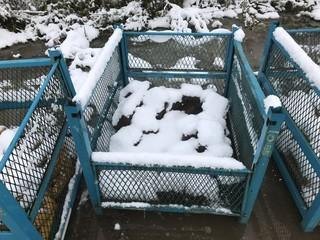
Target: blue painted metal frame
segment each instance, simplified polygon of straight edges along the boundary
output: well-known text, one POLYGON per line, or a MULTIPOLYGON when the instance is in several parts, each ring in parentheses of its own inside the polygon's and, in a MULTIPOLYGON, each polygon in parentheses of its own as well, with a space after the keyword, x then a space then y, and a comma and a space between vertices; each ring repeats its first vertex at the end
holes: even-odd
POLYGON ((12 60, 0 61, 0 69, 21 68, 26 67, 34 67, 47 66, 51 66, 52 64, 52 60, 49 58, 39 58, 37 59, 28 59, 16 60, 12 60))
MULTIPOLYGON (((316 226, 320 223, 320 193, 317 194, 316 198, 312 203, 312 205, 308 208, 305 204, 300 192, 288 170, 278 150, 274 150, 273 157, 282 176, 291 194, 295 204, 302 217, 301 227, 307 232, 313 231, 316 226)), ((320 95, 320 91, 312 85, 303 71, 297 63, 293 60, 285 49, 274 39, 273 34, 274 31, 279 24, 277 21, 271 24, 269 29, 268 38, 265 45, 265 49, 262 57, 258 76, 260 84, 271 94, 276 94, 276 91, 266 77, 265 73, 268 60, 270 57, 270 50, 273 44, 279 48, 284 57, 299 71, 295 73, 310 85, 318 95, 320 95)), ((299 145, 301 149, 307 157, 311 165, 319 177, 320 175, 320 164, 319 159, 314 152, 305 136, 299 129, 287 111, 284 108, 285 120, 288 128, 292 134, 295 140, 299 145)), ((304 32, 320 32, 320 28, 315 29, 296 29, 288 30, 289 33, 304 32)))
MULTIPOLYGON (((128 52, 126 38, 127 35, 171 35, 167 33, 155 33, 127 32, 123 34, 123 38, 120 44, 122 67, 122 76, 126 79, 129 77, 141 76, 156 77, 165 77, 180 76, 187 77, 200 76, 206 78, 212 77, 221 78, 230 80, 232 63, 234 54, 238 56, 243 65, 246 77, 250 82, 251 89, 258 104, 259 110, 265 121, 259 141, 257 150, 253 160, 252 169, 248 169, 244 171, 230 171, 233 173, 249 176, 246 187, 244 200, 242 205, 241 222, 246 223, 249 219, 251 213, 261 185, 276 138, 283 120, 283 115, 279 109, 271 109, 266 113, 263 103, 264 95, 244 54, 241 43, 234 41, 232 33, 222 34, 215 34, 173 33, 172 35, 192 35, 197 36, 210 35, 225 36, 229 37, 228 51, 227 55, 225 72, 212 72, 214 73, 202 72, 156 71, 149 71, 137 72, 128 70, 128 52)), ((84 170, 84 176, 86 180, 92 202, 98 214, 101 212, 100 205, 100 197, 97 184, 97 171, 104 169, 116 169, 120 167, 131 167, 128 165, 122 166, 118 164, 91 162, 92 142, 90 147, 90 142, 80 106, 75 103, 70 102, 66 108, 67 110, 68 120, 76 142, 79 158, 84 170)), ((181 209, 174 207, 158 207, 153 205, 144 210, 151 210, 181 212, 191 212, 185 208, 181 209)), ((159 166, 135 166, 135 168, 154 171, 161 170, 165 171, 168 168, 159 166)), ((193 172, 209 171, 208 169, 180 168, 172 168, 169 169, 181 172, 193 172)), ((221 175, 227 175, 231 173, 224 170, 214 170, 221 175)), ((127 79, 122 82, 127 85, 127 79)), ((105 109, 111 107, 107 105, 105 109)), ((233 31, 238 30, 234 27, 233 31)), ((207 210, 204 212, 211 212, 207 210)))
POLYGON ((92 150, 88 132, 87 129, 86 124, 84 120, 82 108, 78 103, 75 103, 71 100, 65 107, 66 112, 68 121, 70 128, 76 147, 77 154, 83 170, 84 179, 85 179, 90 196, 91 202, 97 214, 102 214, 100 199, 100 195, 98 189, 98 187, 94 171, 91 162, 91 158, 92 150))
MULTIPOLYGON (((1 219, 10 232, 0 232, 0 239, 29 239, 31 240, 42 239, 42 237, 32 224, 33 220, 34 220, 43 200, 56 162, 67 131, 67 125, 66 122, 61 132, 51 160, 39 190, 37 198, 29 214, 25 212, 25 211, 7 189, 5 185, 0 180, 0 191, 1 195, 0 200, 0 215, 1 219)), ((51 66, 50 70, 47 75, 45 80, 41 86, 33 101, 20 103, 16 102, 11 102, 9 105, 8 102, 1 102, 0 105, 1 109, 8 109, 25 107, 29 107, 27 112, 15 135, 3 157, 0 161, 0 171, 2 171, 14 148, 17 142, 21 136, 28 121, 36 107, 39 104, 41 97, 55 72, 59 70, 65 83, 66 94, 71 97, 75 95, 75 91, 66 65, 61 52, 56 50, 51 50, 49 53, 50 58, 46 58, 19 60, 0 61, 0 69, 21 68, 28 68, 44 66, 51 66)), ((68 215, 72 211, 72 207, 74 203, 79 184, 81 174, 79 171, 76 175, 75 186, 71 194, 71 198, 69 204, 68 215)), ((67 228, 67 220, 62 227, 62 229, 67 228)))
POLYGON ((267 167, 282 123, 284 121, 284 117, 280 108, 276 109, 270 108, 266 114, 263 102, 265 95, 262 90, 244 53, 241 43, 235 40, 234 43, 234 53, 239 59, 240 63, 243 67, 246 78, 249 82, 249 86, 257 104, 259 112, 264 119, 264 124, 259 139, 257 148, 254 157, 251 168, 252 173, 248 179, 242 206, 240 222, 243 223, 247 223, 250 217, 257 197, 262 184, 267 167))

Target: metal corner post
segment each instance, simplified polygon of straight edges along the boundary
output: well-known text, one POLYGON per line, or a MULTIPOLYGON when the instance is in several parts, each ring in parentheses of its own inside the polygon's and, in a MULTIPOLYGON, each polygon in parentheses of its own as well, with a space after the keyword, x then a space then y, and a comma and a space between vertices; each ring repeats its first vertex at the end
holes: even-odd
POLYGON ((128 54, 127 43, 126 36, 125 31, 124 33, 122 26, 121 28, 123 32, 122 31, 122 38, 119 45, 120 51, 120 56, 121 54, 120 60, 121 58, 121 62, 122 70, 121 68, 123 81, 123 86, 125 86, 129 83, 128 76, 128 54))
POLYGON ((256 151, 252 165, 252 174, 249 180, 249 185, 245 192, 246 196, 245 201, 243 202, 240 221, 242 223, 247 223, 251 215, 256 200, 264 178, 270 158, 272 154, 275 144, 278 135, 280 130, 281 125, 284 120, 284 116, 280 110, 276 109, 269 109, 264 125, 261 131, 261 137, 260 137, 256 151))
POLYGON ((65 106, 67 118, 72 135, 75 143, 76 149, 81 166, 83 171, 83 175, 85 179, 88 190, 90 195, 90 199, 95 210, 96 214, 102 214, 102 212, 99 193, 96 179, 92 164, 91 163, 91 157, 92 151, 88 134, 82 111, 81 106, 71 101, 65 106))
POLYGON ((58 61, 59 63, 58 67, 62 75, 62 77, 64 81, 65 86, 68 92, 69 97, 74 97, 76 93, 73 85, 72 82, 68 69, 61 51, 59 50, 53 49, 55 50, 49 50, 49 55, 52 61, 53 62, 54 62, 58 61))
POLYGON ((315 229, 314 228, 318 226, 320 221, 320 194, 317 194, 317 195, 311 206, 306 212, 303 217, 301 224, 302 227, 305 232, 311 232, 315 229))
MULTIPOLYGON (((263 53, 260 60, 259 74, 265 72, 266 66, 269 56, 270 51, 272 44, 273 33, 274 31, 279 25, 280 24, 279 21, 272 21, 269 27, 267 38, 265 42, 265 44, 264 48, 263 53)), ((258 79, 259 81, 261 80, 259 79, 258 79)))
MULTIPOLYGON (((1 194, 0 201, 0 218, 9 229, 11 231, 13 239, 37 240, 43 239, 39 233, 32 224, 25 212, 17 202, 1 181, 0 182, 0 190, 1 194)), ((0 232, 0 239, 2 239, 2 235, 0 232)))
POLYGON ((229 87, 229 83, 231 80, 232 67, 233 63, 234 49, 234 34, 237 29, 239 29, 235 26, 232 26, 232 35, 229 36, 229 38, 227 50, 227 56, 225 64, 225 70, 227 75, 226 76, 225 80, 226 84, 224 94, 224 96, 228 96, 229 87))

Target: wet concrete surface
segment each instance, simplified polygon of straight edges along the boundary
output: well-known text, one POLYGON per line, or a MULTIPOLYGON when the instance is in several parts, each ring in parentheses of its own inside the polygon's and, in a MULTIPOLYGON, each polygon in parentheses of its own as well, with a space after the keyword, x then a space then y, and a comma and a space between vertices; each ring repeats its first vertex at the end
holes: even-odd
POLYGON ((254 240, 258 239, 267 240, 320 240, 320 226, 313 233, 304 233, 300 226, 301 218, 273 162, 270 163, 267 174, 250 220, 248 224, 241 224, 237 217, 197 214, 180 214, 126 210, 104 210, 102 216, 96 216, 89 201, 81 205, 73 212, 65 239, 70 240, 83 240, 87 239, 94 240, 160 240, 164 239, 185 240, 191 239, 196 240, 209 240, 222 239, 231 240, 236 239, 247 240, 254 240), (116 223, 120 223, 120 230, 114 229, 116 223))

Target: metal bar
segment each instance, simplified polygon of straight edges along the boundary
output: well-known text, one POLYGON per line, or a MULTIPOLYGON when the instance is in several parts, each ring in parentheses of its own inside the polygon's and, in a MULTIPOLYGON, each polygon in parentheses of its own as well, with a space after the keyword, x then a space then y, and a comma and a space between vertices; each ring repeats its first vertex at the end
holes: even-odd
POLYGON ((40 88, 33 102, 24 118, 17 131, 15 135, 5 153, 1 161, 0 162, 0 172, 2 171, 15 146, 17 142, 20 138, 22 135, 27 124, 38 104, 46 88, 54 73, 57 68, 59 62, 55 62, 52 67, 47 76, 46 79, 40 88))
POLYGON ((279 21, 272 21, 269 27, 267 38, 265 42, 264 48, 262 56, 260 60, 260 64, 259 73, 262 72, 264 73, 266 68, 266 65, 268 61, 270 53, 270 51, 272 44, 273 33, 275 29, 279 26, 279 21))
POLYGON ((302 32, 300 33, 307 32, 311 32, 311 33, 315 32, 320 33, 320 28, 303 28, 299 29, 291 29, 287 30, 287 32, 292 33, 298 33, 302 32))
MULTIPOLYGON (((0 102, 0 110, 9 109, 27 109, 32 105, 33 101, 16 102, 4 101, 5 102, 0 102)), ((62 104, 65 102, 61 99, 50 99, 46 100, 40 101, 42 102, 38 104, 38 107, 51 107, 51 105, 52 103, 57 104, 62 104)))
POLYGON ((73 98, 76 94, 68 69, 62 54, 61 51, 57 50, 49 50, 49 55, 52 60, 53 61, 57 61, 59 62, 59 66, 58 67, 62 76, 62 77, 64 81, 60 84, 64 84, 67 91, 67 93, 65 94, 69 95, 67 96, 73 98))
POLYGON ((4 102, 0 102, 0 110, 11 109, 25 109, 30 107, 33 101, 16 102, 6 101, 2 101, 4 102))
POLYGON ((117 163, 101 162, 97 162, 91 161, 94 166, 94 167, 100 170, 104 170, 108 169, 113 170, 134 170, 149 171, 168 172, 172 171, 176 172, 187 173, 193 173, 216 175, 214 174, 229 176, 227 175, 238 176, 245 176, 251 173, 252 172, 248 169, 243 169, 239 170, 235 169, 224 169, 202 168, 196 168, 188 166, 172 166, 168 167, 155 164, 151 164, 147 166, 143 165, 132 165, 128 163, 117 163))
POLYGON ((154 211, 180 213, 199 213, 220 215, 229 216, 239 216, 239 213, 235 213, 230 211, 230 213, 228 213, 222 208, 220 212, 218 208, 200 207, 183 207, 180 205, 160 205, 144 203, 139 202, 139 204, 143 207, 138 207, 134 206, 135 204, 136 203, 129 204, 131 203, 125 203, 121 204, 121 203, 106 202, 102 202, 102 207, 104 208, 121 209, 133 210, 154 211))
POLYGON ((1 219, 4 223, 15 236, 17 239, 32 240, 41 240, 42 238, 30 221, 24 210, 8 190, 2 181, 0 181, 0 190, 1 194, 0 201, 0 209, 1 219))
POLYGON ((85 179, 90 196, 90 199, 95 210, 97 214, 102 214, 100 203, 100 197, 97 182, 95 177, 93 168, 91 164, 91 157, 92 151, 91 147, 88 133, 83 115, 82 109, 80 105, 73 102, 69 100, 69 105, 65 106, 65 110, 67 117, 70 129, 75 143, 77 153, 83 170, 83 174, 85 179))
POLYGON ((101 116, 100 116, 96 125, 93 132, 92 136, 91 145, 92 149, 95 149, 98 139, 101 134, 101 130, 102 128, 109 111, 110 108, 112 104, 112 101, 118 89, 118 85, 114 87, 113 87, 110 94, 109 95, 105 102, 102 112, 101 116))
POLYGON ((128 80, 128 68, 129 64, 128 59, 128 48, 127 44, 126 37, 125 33, 123 31, 123 35, 119 46, 121 54, 120 56, 121 56, 122 75, 123 79, 123 86, 127 85, 129 81, 128 80))
POLYGON ((0 61, 0 69, 17 68, 33 67, 48 66, 52 65, 52 62, 50 58, 39 58, 37 59, 33 59, 7 60, 0 61))
POLYGON ((133 77, 131 78, 140 77, 152 77, 150 78, 156 77, 173 78, 177 77, 186 78, 203 78, 222 79, 226 79, 228 73, 224 72, 207 72, 183 71, 152 71, 144 70, 142 71, 129 71, 128 73, 128 77, 133 77))
POLYGON ((242 207, 240 223, 247 223, 250 217, 257 197, 262 184, 263 180, 271 155, 273 151, 278 134, 280 130, 281 125, 284 119, 283 115, 279 109, 275 109, 271 108, 268 112, 267 118, 262 129, 261 135, 258 142, 258 147, 257 147, 252 165, 252 170, 253 172, 251 177, 250 182, 249 188, 247 193, 247 197, 244 201, 242 207))
POLYGON ((229 88, 229 84, 231 80, 231 77, 234 54, 234 33, 237 29, 236 27, 232 27, 232 34, 228 39, 227 57, 226 58, 224 71, 226 71, 226 83, 224 91, 224 96, 227 97, 228 95, 229 88))
POLYGON ((317 227, 320 221, 320 194, 317 194, 316 198, 315 199, 312 203, 311 207, 307 210, 306 214, 304 215, 301 224, 305 232, 309 232, 313 231, 315 227, 317 227))
POLYGON ((13 240, 17 239, 13 233, 9 232, 0 232, 0 239, 3 240, 13 240))
POLYGON ((178 32, 165 32, 157 31, 151 32, 153 31, 143 32, 133 32, 127 31, 123 34, 130 36, 135 35, 133 36, 146 35, 160 35, 185 36, 200 36, 198 37, 205 36, 215 36, 219 37, 224 36, 228 36, 232 35, 232 32, 218 33, 207 32, 205 33, 196 33, 178 32))
POLYGON ((47 168, 46 173, 43 179, 36 199, 29 215, 32 222, 34 221, 37 215, 40 208, 46 192, 48 188, 54 169, 59 158, 60 151, 64 142, 68 127, 67 122, 65 122, 57 140, 56 145, 52 154, 52 156, 49 164, 47 168))

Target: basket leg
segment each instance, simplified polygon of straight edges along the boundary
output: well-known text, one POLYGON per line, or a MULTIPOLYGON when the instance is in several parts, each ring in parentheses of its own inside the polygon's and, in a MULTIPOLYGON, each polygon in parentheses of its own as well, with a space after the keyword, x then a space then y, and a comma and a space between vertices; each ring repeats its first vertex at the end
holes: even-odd
POLYGON ((244 202, 242 208, 240 222, 243 223, 247 223, 250 217, 256 200, 263 181, 266 170, 278 135, 283 119, 283 115, 275 113, 276 114, 271 114, 271 111, 269 110, 268 116, 262 129, 261 136, 259 140, 257 149, 254 158, 251 169, 252 169, 252 173, 247 190, 246 190, 244 202))
MULTIPOLYGON (((0 191, 1 195, 0 200, 0 217, 16 239, 37 240, 41 240, 42 238, 38 231, 34 227, 28 218, 28 217, 24 211, 11 194, 0 180, 0 191)), ((1 239, 1 232, 0 237, 1 239)))
POLYGON ((90 197, 91 202, 97 214, 102 214, 102 210, 101 205, 99 192, 96 179, 93 168, 94 167, 90 164, 92 151, 88 134, 84 119, 82 113, 81 107, 71 102, 68 106, 65 106, 65 110, 67 115, 68 122, 75 144, 78 157, 82 168, 83 174, 88 190, 90 197))
POLYGON ((317 194, 317 196, 312 205, 305 214, 301 223, 302 227, 305 232, 312 232, 316 226, 320 223, 320 194, 317 194))

